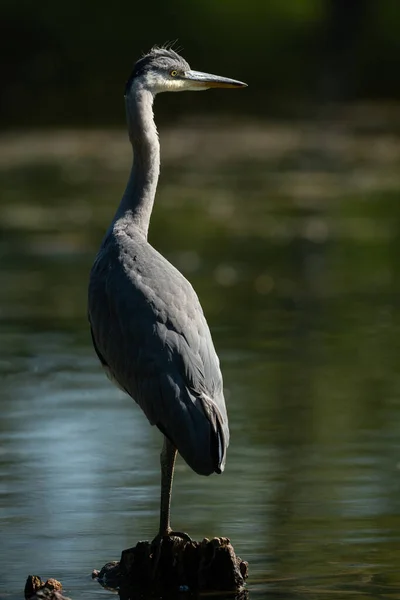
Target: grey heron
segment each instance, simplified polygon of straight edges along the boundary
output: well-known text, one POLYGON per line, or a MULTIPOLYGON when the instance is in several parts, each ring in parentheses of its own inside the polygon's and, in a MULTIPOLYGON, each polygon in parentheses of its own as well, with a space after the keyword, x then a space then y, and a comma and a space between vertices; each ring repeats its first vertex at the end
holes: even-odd
POLYGON ((182 274, 148 243, 147 236, 160 169, 160 146, 152 108, 156 94, 169 91, 202 90, 210 88, 241 88, 247 85, 239 81, 192 70, 187 62, 172 49, 156 47, 136 62, 125 89, 125 102, 130 142, 133 148, 133 163, 125 192, 103 240, 91 271, 89 287, 88 312, 94 348, 109 378, 137 402, 152 425, 156 425, 165 437, 161 456, 161 498, 159 530, 155 540, 174 533, 170 525, 170 509, 172 482, 177 451, 195 472, 202 475, 221 473, 224 469, 229 438, 228 422, 219 363, 207 322, 195 291, 182 274))

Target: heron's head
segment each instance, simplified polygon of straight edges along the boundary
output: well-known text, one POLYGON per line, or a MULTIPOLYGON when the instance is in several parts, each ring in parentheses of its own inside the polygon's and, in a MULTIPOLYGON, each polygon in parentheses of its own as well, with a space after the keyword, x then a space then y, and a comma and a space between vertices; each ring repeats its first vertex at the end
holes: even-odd
POLYGON ((134 87, 137 86, 147 89, 155 95, 162 92, 195 91, 205 90, 211 88, 237 88, 246 87, 245 83, 235 80, 210 74, 192 70, 187 62, 176 52, 169 48, 162 48, 154 47, 151 51, 136 62, 132 73, 126 84, 125 92, 125 96, 129 95, 134 87))

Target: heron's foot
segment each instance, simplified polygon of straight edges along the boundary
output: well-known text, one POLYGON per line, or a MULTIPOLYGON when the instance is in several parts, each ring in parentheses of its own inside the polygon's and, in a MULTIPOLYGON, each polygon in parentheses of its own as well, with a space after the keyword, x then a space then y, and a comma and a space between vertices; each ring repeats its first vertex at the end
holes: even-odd
POLYGON ((184 532, 170 530, 166 532, 162 534, 163 533, 158 533, 156 537, 153 540, 151 544, 152 548, 155 548, 162 545, 163 539, 166 537, 176 537, 182 539, 182 540, 187 542, 191 542, 192 540, 188 534, 184 532))
POLYGON ((158 533, 151 543, 153 561, 152 568, 152 579, 155 580, 160 559, 163 540, 166 538, 174 537, 179 538, 186 542, 190 542, 192 541, 189 535, 183 532, 175 531, 171 530, 164 533, 165 534, 158 533))
POLYGON ((176 531, 171 530, 168 534, 167 533, 168 537, 176 537, 181 539, 184 541, 188 542, 192 542, 192 540, 188 534, 184 532, 176 531))

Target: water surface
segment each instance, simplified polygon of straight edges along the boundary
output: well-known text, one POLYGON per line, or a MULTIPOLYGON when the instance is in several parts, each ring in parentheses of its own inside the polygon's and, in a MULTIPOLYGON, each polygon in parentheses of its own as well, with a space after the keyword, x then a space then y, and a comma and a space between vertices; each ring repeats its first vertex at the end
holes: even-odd
MULTIPOLYGON (((197 539, 219 535, 230 537, 238 554, 250 562, 249 597, 327 597, 355 594, 359 597, 396 598, 400 597, 400 376, 399 372, 400 320, 399 296, 400 210, 399 143, 386 135, 335 130, 321 137, 303 128, 259 125, 230 134, 228 129, 189 129, 162 133, 163 168, 150 239, 193 283, 203 304, 222 363, 232 436, 225 474, 206 478, 195 475, 179 458, 173 492, 173 526, 197 539)), ((27 574, 60 578, 67 594, 76 600, 110 595, 90 580, 91 570, 119 557, 121 550, 154 536, 158 522, 160 433, 149 425, 137 406, 107 381, 94 355, 86 320, 86 288, 90 264, 125 185, 130 154, 123 132, 68 132, 3 137, 0 144, 1 189, 0 218, 0 381, 1 413, 0 430, 1 598, 20 598, 27 574)))

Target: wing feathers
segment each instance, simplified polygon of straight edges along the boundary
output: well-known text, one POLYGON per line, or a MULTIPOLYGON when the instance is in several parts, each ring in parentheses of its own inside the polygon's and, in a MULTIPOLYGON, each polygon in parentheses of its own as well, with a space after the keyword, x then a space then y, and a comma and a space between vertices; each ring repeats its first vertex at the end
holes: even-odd
POLYGON ((222 376, 209 329, 197 297, 192 287, 183 276, 148 244, 137 244, 134 250, 136 271, 127 269, 117 251, 103 247, 92 270, 89 292, 89 314, 95 347, 101 361, 121 388, 127 391, 142 408, 150 422, 157 425, 174 443, 185 460, 196 472, 207 475, 215 471, 220 472, 224 469, 226 451, 229 441, 228 423, 222 387, 222 376))

